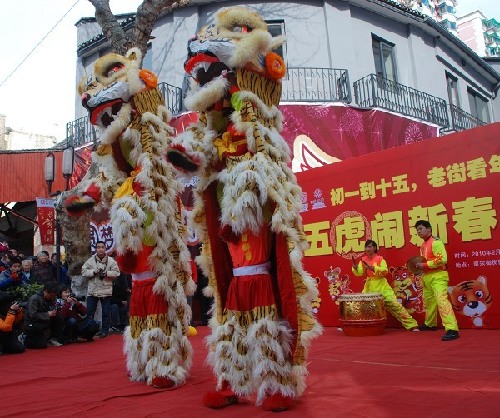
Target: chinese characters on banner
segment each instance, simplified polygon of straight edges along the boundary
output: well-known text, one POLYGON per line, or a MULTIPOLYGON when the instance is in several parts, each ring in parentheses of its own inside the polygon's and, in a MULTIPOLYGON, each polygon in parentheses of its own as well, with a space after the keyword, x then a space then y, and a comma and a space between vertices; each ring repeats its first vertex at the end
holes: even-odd
POLYGON ((388 279, 401 303, 421 322, 424 314, 421 282, 406 269, 406 261, 411 257, 419 254, 420 240, 413 225, 420 219, 430 220, 434 234, 444 242, 448 253, 449 292, 460 326, 464 328, 500 328, 500 231, 498 220, 500 209, 500 124, 492 124, 484 127, 366 155, 298 174, 298 179, 303 191, 303 222, 310 246, 304 259, 305 267, 319 283, 320 295, 314 306, 323 325, 338 325, 338 298, 342 293, 361 292, 364 283, 351 272, 351 256, 360 259, 366 239, 373 239, 380 245, 379 254, 386 259, 390 272, 388 279))
POLYGON ((54 245, 55 241, 54 239, 55 227, 55 214, 54 203, 53 199, 40 198, 36 198, 37 208, 37 218, 41 239, 41 245, 54 245))
POLYGON ((92 254, 95 254, 97 241, 101 241, 105 243, 106 251, 107 254, 111 254, 114 249, 114 239, 112 231, 112 226, 108 211, 103 209, 98 211, 96 209, 92 214, 90 222, 90 229, 91 251, 92 254))

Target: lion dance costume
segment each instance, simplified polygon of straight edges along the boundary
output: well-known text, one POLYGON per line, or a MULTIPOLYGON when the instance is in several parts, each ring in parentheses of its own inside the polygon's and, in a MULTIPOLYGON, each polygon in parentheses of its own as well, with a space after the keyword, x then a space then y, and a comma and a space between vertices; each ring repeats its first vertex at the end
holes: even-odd
POLYGON ((102 128, 99 145, 92 156, 93 165, 97 167, 97 173, 91 168, 82 185, 85 191, 82 196, 71 196, 66 202, 68 213, 78 213, 81 209, 101 202, 109 208, 120 271, 132 273, 132 293, 130 305, 130 326, 126 329, 124 348, 127 358, 127 367, 131 380, 142 381, 159 388, 168 388, 184 384, 192 359, 192 347, 186 336, 191 312, 185 296, 193 293, 195 286, 191 278, 190 255, 185 243, 185 228, 181 222, 179 193, 181 188, 174 178, 165 158, 167 143, 171 138, 172 129, 168 124, 170 116, 157 85, 156 76, 147 70, 140 70, 141 52, 135 47, 124 56, 112 53, 101 57, 94 65, 93 73, 78 86, 83 105, 87 108, 92 124, 102 128))
POLYGON ((189 42, 185 69, 195 80, 193 92, 185 103, 189 108, 199 112, 199 121, 175 139, 168 151, 168 160, 183 173, 196 173, 199 177, 192 220, 203 243, 202 254, 196 259, 210 280, 207 295, 216 297, 211 318, 212 335, 207 338, 210 362, 217 379, 216 390, 205 395, 204 402, 208 407, 219 408, 238 402, 238 396, 248 396, 256 393, 256 404, 273 411, 285 410, 305 390, 306 354, 309 342, 322 331, 312 314, 311 302, 317 295, 316 283, 303 269, 301 261, 306 242, 299 213, 301 206, 301 191, 289 166, 289 149, 281 136, 282 116, 277 107, 281 96, 281 79, 285 73, 283 59, 271 51, 282 44, 283 38, 270 36, 263 18, 246 8, 234 7, 219 11, 215 24, 206 28, 189 42))

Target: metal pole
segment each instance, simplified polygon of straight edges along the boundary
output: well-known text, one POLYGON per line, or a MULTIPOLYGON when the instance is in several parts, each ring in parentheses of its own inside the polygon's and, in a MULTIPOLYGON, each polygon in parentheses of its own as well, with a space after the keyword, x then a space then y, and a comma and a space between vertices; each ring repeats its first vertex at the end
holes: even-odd
POLYGON ((61 267, 61 227, 59 218, 57 215, 57 210, 56 212, 56 245, 56 277, 57 283, 61 283, 61 272, 62 274, 61 267))

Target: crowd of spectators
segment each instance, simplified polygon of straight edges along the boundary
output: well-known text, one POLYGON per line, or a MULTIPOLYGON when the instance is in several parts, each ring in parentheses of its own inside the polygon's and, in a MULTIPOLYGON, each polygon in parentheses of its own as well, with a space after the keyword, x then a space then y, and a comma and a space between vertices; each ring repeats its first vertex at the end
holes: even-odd
MULTIPOLYGON (((85 296, 76 297, 71 288, 71 279, 68 274, 68 265, 63 261, 57 269, 57 255, 42 251, 35 256, 29 256, 8 247, 7 243, 0 242, 0 355, 4 353, 22 353, 27 349, 41 349, 50 346, 60 346, 77 342, 93 341, 95 337, 100 339, 106 337, 109 333, 122 334, 129 323, 129 303, 131 292, 131 276, 120 272, 112 257, 108 257, 105 251, 104 243, 101 241, 96 244, 96 254, 89 258, 82 267, 82 276, 88 280, 88 288, 85 296), (94 319, 98 303, 100 304, 102 316, 94 319)), ((209 282, 193 262, 193 279, 199 278, 197 294, 200 300, 201 314, 201 325, 208 325, 211 299, 203 295, 202 290, 209 282)), ((193 260, 199 254, 200 250, 197 246, 192 253, 193 260)), ((193 301, 189 298, 190 306, 193 301)))
POLYGON ((91 313, 87 311, 87 297, 78 298, 71 292, 71 281, 67 274, 68 266, 62 262, 57 275, 56 254, 49 257, 49 252, 41 251, 34 257, 27 256, 7 247, 5 243, 0 243, 0 355, 4 353, 17 354, 23 353, 27 349, 42 349, 51 346, 60 346, 77 342, 93 341, 94 337, 103 338, 110 333, 122 334, 128 323, 128 304, 131 283, 130 276, 118 272, 118 277, 113 281, 110 299, 110 324, 102 328, 100 321, 94 319, 95 307, 91 313))

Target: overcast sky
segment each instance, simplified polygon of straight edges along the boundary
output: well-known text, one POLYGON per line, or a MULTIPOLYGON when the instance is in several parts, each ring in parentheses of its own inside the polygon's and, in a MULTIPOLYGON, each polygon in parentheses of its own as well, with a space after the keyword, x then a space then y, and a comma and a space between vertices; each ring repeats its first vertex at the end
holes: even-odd
MULTIPOLYGON (((86 0, 0 0, 0 80, 0 113, 7 116, 7 126, 15 130, 56 136, 58 140, 64 139, 66 123, 74 120, 74 111, 76 91, 76 28, 74 24, 82 17, 94 16, 94 7, 86 0), (16 71, 15 69, 47 34, 44 40, 16 71), (52 30, 59 20, 62 21, 52 30)), ((500 0, 459 0, 457 15, 461 15, 480 9, 486 16, 500 21, 500 0)), ((111 7, 114 13, 134 12, 142 0, 111 0, 111 7)))
POLYGON ((480 9, 487 18, 493 18, 500 22, 500 0, 458 0, 457 9, 457 17, 469 13, 480 9))
MULTIPOLYGON (((0 114, 7 115, 6 125, 15 130, 56 136, 58 140, 65 139, 65 125, 74 119, 74 114, 76 91, 76 28, 74 24, 82 17, 94 17, 95 11, 89 0, 0 0, 0 114), (6 79, 31 51, 48 33, 46 38, 14 73, 6 79), (54 29, 50 32, 56 24, 69 10, 69 12, 54 29)), ((111 0, 111 7, 114 13, 134 12, 142 0, 111 0)))

